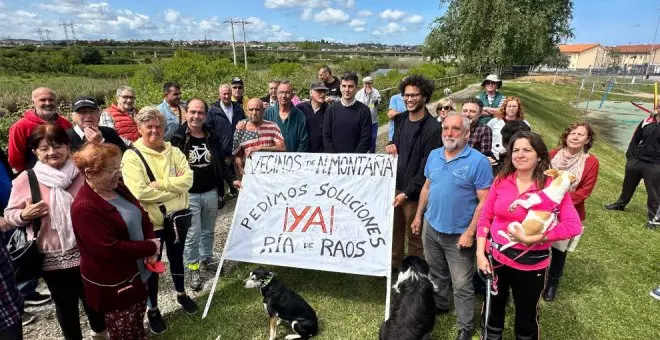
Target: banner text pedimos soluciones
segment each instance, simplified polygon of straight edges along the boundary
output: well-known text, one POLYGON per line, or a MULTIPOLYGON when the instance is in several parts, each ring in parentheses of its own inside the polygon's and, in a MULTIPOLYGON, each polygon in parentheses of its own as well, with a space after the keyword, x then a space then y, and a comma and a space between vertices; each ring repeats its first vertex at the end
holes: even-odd
POLYGON ((394 177, 394 158, 387 156, 374 158, 373 155, 369 156, 361 156, 337 154, 320 154, 316 157, 311 159, 303 160, 302 155, 292 153, 270 154, 261 155, 257 153, 253 156, 249 165, 246 169, 246 173, 253 174, 278 174, 312 170, 312 173, 326 175, 355 176, 363 176, 394 177))

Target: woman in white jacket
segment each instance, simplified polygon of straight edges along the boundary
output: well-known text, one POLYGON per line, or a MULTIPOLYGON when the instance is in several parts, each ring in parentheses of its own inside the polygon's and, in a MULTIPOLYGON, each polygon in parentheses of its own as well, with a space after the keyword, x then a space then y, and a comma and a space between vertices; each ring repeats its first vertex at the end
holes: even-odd
POLYGON ((489 121, 487 125, 491 128, 493 141, 492 142, 492 152, 496 159, 499 160, 499 155, 506 151, 502 141, 501 131, 507 121, 519 120, 524 121, 531 128, 530 124, 524 119, 524 109, 519 97, 508 97, 504 100, 503 104, 493 119, 489 121))

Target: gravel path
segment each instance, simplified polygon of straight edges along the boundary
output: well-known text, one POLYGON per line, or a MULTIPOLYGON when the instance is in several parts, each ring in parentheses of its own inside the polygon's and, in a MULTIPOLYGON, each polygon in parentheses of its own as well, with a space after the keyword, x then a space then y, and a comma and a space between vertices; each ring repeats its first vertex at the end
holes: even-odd
MULTIPOLYGON (((61 333, 56 318, 54 304, 51 302, 45 305, 34 307, 27 307, 26 311, 37 315, 37 321, 23 328, 25 339, 42 340, 50 340, 61 339, 61 333)), ((215 257, 219 259, 228 234, 235 205, 237 200, 230 200, 218 214, 216 221, 216 235, 214 243, 215 257)), ((161 275, 159 293, 159 307, 164 316, 178 309, 173 283, 169 274, 161 275)), ((454 101, 460 102, 480 91, 479 84, 469 85, 466 89, 458 91, 450 96, 454 101)), ((388 141, 387 133, 389 124, 385 124, 378 129, 377 152, 384 152, 384 147, 388 141)), ((213 273, 205 276, 204 288, 198 292, 187 291, 190 296, 195 298, 209 292, 212 284, 213 273)), ((84 313, 81 306, 81 317, 83 329, 83 335, 89 334, 90 330, 84 313)), ((198 304, 200 317, 206 302, 206 299, 198 299, 198 304)), ((37 291, 47 292, 46 285, 42 281, 37 291)), ((427 107, 431 113, 435 114, 435 105, 430 103, 427 107)), ((231 267, 232 263, 226 261, 225 268, 231 267)), ((163 256, 164 263, 168 259, 163 256)))

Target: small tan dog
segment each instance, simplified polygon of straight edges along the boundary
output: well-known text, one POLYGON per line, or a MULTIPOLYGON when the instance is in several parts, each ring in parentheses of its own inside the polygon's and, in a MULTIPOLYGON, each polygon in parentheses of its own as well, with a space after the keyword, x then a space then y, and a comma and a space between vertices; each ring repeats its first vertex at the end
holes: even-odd
MULTIPOLYGON (((513 211, 519 205, 528 210, 526 217, 522 222, 511 222, 508 226, 508 233, 515 233, 519 228, 525 235, 529 236, 542 234, 556 225, 556 216, 555 211, 566 194, 577 179, 576 176, 567 171, 561 170, 549 169, 544 172, 544 174, 553 178, 551 184, 540 192, 529 195, 526 199, 519 199, 514 201, 509 207, 509 211, 513 211)), ((505 230, 499 230, 498 234, 510 241, 498 250, 502 251, 520 242, 512 241, 505 230)))

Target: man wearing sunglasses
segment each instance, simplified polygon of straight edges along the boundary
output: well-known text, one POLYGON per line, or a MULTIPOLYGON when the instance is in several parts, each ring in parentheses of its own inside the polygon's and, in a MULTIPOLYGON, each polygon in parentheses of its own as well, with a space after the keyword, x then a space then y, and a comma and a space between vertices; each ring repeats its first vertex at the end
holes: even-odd
POLYGON ((234 77, 231 82, 232 97, 231 100, 238 103, 242 108, 245 113, 247 110, 247 105, 249 98, 244 95, 245 90, 244 89, 244 84, 243 80, 239 77, 234 77))
POLYGON ((487 124, 499 110, 503 103, 506 96, 498 91, 502 86, 502 82, 496 74, 489 74, 483 81, 481 85, 485 90, 475 97, 480 99, 483 104, 483 110, 478 122, 480 124, 487 124))

